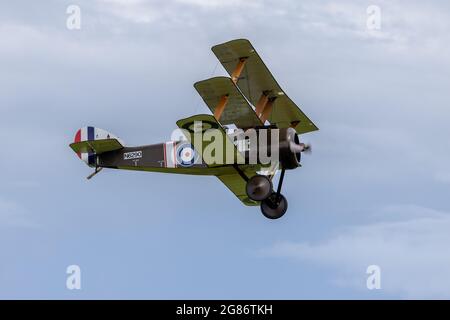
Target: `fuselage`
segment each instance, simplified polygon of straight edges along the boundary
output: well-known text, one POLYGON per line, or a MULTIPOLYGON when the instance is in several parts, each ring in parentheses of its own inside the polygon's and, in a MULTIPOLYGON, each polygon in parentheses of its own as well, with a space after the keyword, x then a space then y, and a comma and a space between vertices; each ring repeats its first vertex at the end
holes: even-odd
MULTIPOLYGON (((225 164, 207 165, 187 141, 180 141, 176 142, 173 141, 157 144, 132 147, 125 147, 121 149, 104 153, 97 155, 97 167, 132 170, 155 172, 160 172, 181 174, 204 175, 218 175, 230 173, 230 174, 235 172, 234 164, 225 164)), ((261 165, 244 165, 244 167, 250 167, 259 169, 261 165)))

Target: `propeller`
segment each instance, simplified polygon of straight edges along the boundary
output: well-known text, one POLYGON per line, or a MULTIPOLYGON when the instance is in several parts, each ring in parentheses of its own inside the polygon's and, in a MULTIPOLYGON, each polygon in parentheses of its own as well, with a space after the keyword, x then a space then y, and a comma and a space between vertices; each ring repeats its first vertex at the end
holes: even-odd
POLYGON ((311 144, 307 144, 301 143, 298 144, 294 142, 291 142, 290 144, 290 148, 291 152, 296 153, 302 153, 302 152, 310 154, 312 152, 312 148, 311 144))

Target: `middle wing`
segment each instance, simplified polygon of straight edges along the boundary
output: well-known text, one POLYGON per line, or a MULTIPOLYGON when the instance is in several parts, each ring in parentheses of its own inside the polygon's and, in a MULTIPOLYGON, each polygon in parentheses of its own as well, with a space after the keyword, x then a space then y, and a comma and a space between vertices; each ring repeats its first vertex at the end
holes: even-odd
POLYGON ((251 106, 232 80, 231 78, 221 76, 197 82, 194 86, 217 120, 219 120, 222 125, 234 124, 239 128, 249 128, 263 125, 262 123, 251 106))

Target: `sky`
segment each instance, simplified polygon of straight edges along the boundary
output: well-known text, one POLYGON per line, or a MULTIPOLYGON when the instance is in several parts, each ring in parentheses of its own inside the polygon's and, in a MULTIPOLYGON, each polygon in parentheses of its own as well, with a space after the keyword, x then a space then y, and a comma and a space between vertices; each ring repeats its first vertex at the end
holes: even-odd
POLYGON ((93 1, 17 1, 0 3, 0 129, 1 148, 0 213, 0 299, 450 299, 450 207, 449 196, 450 125, 450 4, 443 1, 316 1, 196 0, 154 1, 97 0, 93 1), (264 218, 258 207, 245 207, 216 178, 111 170, 104 170, 89 182, 86 178, 92 171, 68 148, 77 130, 87 124, 108 130, 131 146, 167 141, 178 120, 197 113, 210 113, 193 87, 194 82, 225 73, 210 50, 213 45, 237 38, 249 38, 284 90, 321 129, 300 138, 313 145, 313 154, 304 156, 301 169, 288 172, 282 189, 290 204, 286 216, 274 221, 264 218), (79 265, 81 272, 81 290, 69 290, 66 286, 69 265, 79 265), (379 265, 381 289, 368 290, 366 269, 371 265, 379 265), (68 30, 66 9, 77 4, 81 13, 80 29, 68 30), (368 9, 372 4, 380 8, 380 29, 367 28, 368 9))

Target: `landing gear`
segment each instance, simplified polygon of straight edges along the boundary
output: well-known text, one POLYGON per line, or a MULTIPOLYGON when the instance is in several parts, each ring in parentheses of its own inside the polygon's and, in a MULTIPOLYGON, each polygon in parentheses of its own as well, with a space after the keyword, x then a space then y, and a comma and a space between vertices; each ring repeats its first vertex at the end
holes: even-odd
POLYGON ((261 210, 264 216, 270 219, 277 219, 281 217, 286 213, 288 206, 286 198, 280 193, 282 185, 284 178, 285 170, 284 167, 281 171, 281 173, 276 193, 273 190, 273 186, 271 180, 267 176, 261 175, 256 175, 252 177, 247 181, 246 188, 246 192, 248 196, 251 200, 257 201, 261 201, 261 210))
POLYGON ((286 169, 282 168, 280 177, 277 189, 277 192, 272 192, 270 196, 261 202, 261 210, 263 214, 266 218, 273 219, 277 219, 281 217, 286 213, 288 206, 287 200, 281 193, 281 189, 283 182, 286 169))
POLYGON ((280 218, 286 213, 288 206, 288 204, 286 198, 282 195, 275 192, 273 192, 268 198, 264 199, 261 203, 261 210, 263 215, 267 218, 272 219, 276 219, 280 218))
POLYGON ((246 192, 248 196, 251 200, 257 201, 261 201, 269 197, 273 191, 272 188, 272 183, 270 179, 266 176, 262 175, 255 175, 249 179, 246 185, 246 192))

